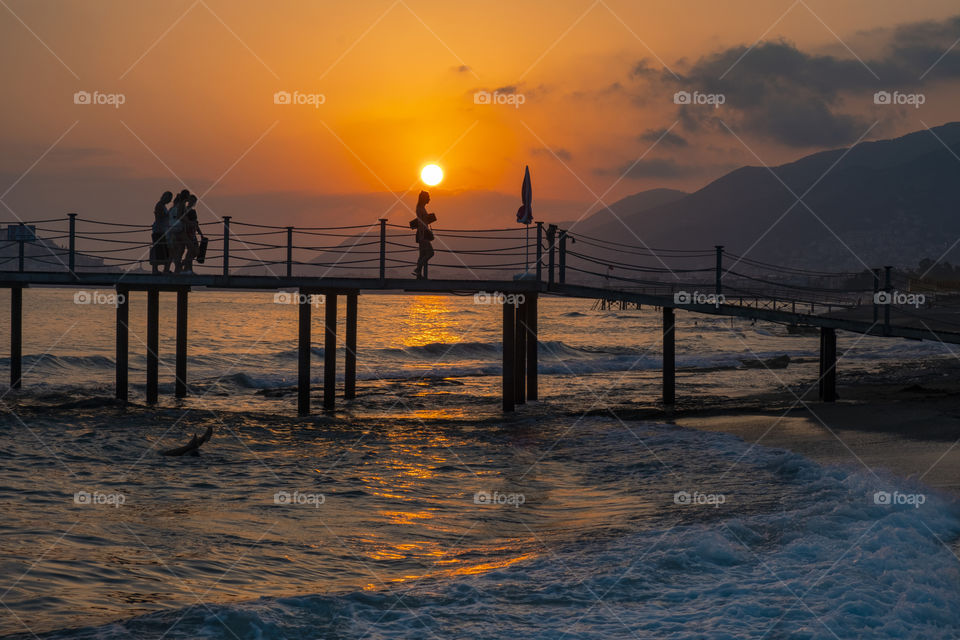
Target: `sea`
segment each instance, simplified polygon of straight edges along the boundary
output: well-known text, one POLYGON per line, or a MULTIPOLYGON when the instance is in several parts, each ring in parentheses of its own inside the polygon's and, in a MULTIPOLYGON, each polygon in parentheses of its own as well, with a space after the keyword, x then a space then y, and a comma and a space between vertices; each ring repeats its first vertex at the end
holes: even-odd
MULTIPOLYGON (((33 288, 24 291, 23 389, 0 389, 0 636, 15 638, 109 639, 666 638, 960 638, 960 563, 953 551, 960 532, 960 509, 954 497, 880 470, 824 465, 793 452, 745 442, 733 435, 675 426, 659 412, 661 323, 658 309, 597 309, 592 301, 540 297, 540 398, 505 416, 500 406, 501 314, 497 296, 361 295, 359 305, 357 398, 322 411, 323 299, 314 300, 313 415, 296 416, 297 307, 273 292, 197 291, 191 292, 187 399, 173 398, 174 294, 161 293, 160 403, 145 405, 145 294, 131 294, 130 405, 113 401, 115 317, 111 292, 33 288), (214 434, 196 456, 160 456, 210 427, 214 434)), ((771 324, 677 312, 678 407, 729 409, 775 393, 800 394, 817 380, 819 338, 771 324), (778 370, 744 365, 789 354, 790 366, 778 370)), ((942 344, 839 334, 840 376, 846 381, 872 375, 891 363, 927 363, 956 356, 942 344)), ((0 358, 0 380, 9 380, 9 357, 0 358)), ((0 345, 9 344, 9 323, 1 324, 0 345)), ((1 291, 0 309, 8 309, 9 292, 1 291)))

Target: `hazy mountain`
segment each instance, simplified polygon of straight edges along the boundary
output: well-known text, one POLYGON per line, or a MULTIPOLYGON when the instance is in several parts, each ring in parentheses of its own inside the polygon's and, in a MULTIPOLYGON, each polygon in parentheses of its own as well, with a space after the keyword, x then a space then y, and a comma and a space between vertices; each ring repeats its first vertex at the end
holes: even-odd
MULTIPOLYGON (((960 123, 950 123, 933 129, 918 131, 896 139, 862 143, 852 148, 820 152, 774 168, 744 167, 731 172, 695 192, 673 201, 620 217, 623 222, 602 217, 594 217, 574 227, 582 233, 622 242, 641 243, 660 248, 707 249, 722 243, 729 251, 772 263, 831 269, 855 269, 883 265, 912 266, 925 257, 939 258, 960 236, 960 123)), ((945 258, 957 261, 960 251, 954 247, 945 258)))

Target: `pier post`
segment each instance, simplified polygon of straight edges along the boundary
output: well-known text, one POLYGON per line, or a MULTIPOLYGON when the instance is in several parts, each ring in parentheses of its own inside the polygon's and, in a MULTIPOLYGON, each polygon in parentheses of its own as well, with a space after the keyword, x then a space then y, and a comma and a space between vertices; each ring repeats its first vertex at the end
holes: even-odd
POLYGON ((10 354, 10 388, 19 389, 22 385, 22 296, 23 288, 15 285, 11 290, 11 300, 10 311, 11 315, 10 354))
POLYGON ((175 360, 175 398, 184 398, 187 394, 187 351, 188 329, 188 296, 189 288, 178 288, 176 294, 176 337, 175 360))
POLYGON ((379 277, 381 281, 385 280, 385 272, 386 266, 385 262, 386 258, 386 226, 387 218, 379 218, 380 226, 380 230, 379 277))
POLYGON ((222 267, 222 273, 225 278, 229 275, 229 252, 230 226, 231 216, 223 216, 223 244, 222 267))
POLYGON ((502 307, 503 315, 502 338, 502 404, 504 412, 515 411, 515 384, 514 380, 515 368, 514 359, 516 355, 515 350, 515 312, 514 305, 504 303, 502 307))
POLYGON ((537 224, 536 244, 536 278, 538 283, 542 281, 542 266, 543 248, 542 244, 543 238, 543 223, 539 221, 535 223, 537 224))
POLYGON ((286 226, 287 234, 286 269, 286 277, 292 277, 293 259, 293 233, 294 227, 286 226))
POLYGON ((345 346, 344 377, 344 399, 353 399, 356 395, 356 364, 358 297, 358 292, 346 293, 346 323, 345 346))
POLYGON ((323 382, 324 386, 323 399, 324 409, 328 411, 334 410, 335 406, 337 329, 337 294, 333 292, 327 292, 325 299, 324 364, 324 375, 323 382))
POLYGON ((159 360, 158 356, 159 344, 159 289, 150 287, 147 291, 147 360, 146 383, 146 403, 151 404, 157 403, 158 397, 158 372, 159 360))
POLYGON ((527 346, 526 350, 527 354, 527 399, 533 401, 538 400, 538 332, 537 328, 538 314, 537 306, 538 304, 538 293, 532 293, 527 300, 527 346))
POLYGON ((76 221, 77 213, 68 213, 69 221, 68 261, 69 271, 74 274, 75 271, 76 236, 76 221))
POLYGON ((873 301, 873 323, 877 323, 879 319, 879 312, 877 300, 877 295, 880 289, 880 268, 872 268, 873 280, 873 292, 874 296, 873 301))
POLYGON ((311 358, 311 302, 309 294, 303 289, 299 289, 298 294, 298 412, 299 416, 307 416, 310 412, 310 380, 311 358))
POLYGON ((552 290, 555 280, 555 239, 557 230, 557 226, 553 224, 549 224, 547 231, 547 239, 549 255, 548 274, 548 288, 552 290))
POLYGON ((527 344, 526 327, 527 306, 525 301, 516 305, 515 312, 515 324, 516 328, 515 347, 516 352, 515 359, 516 372, 514 381, 516 390, 515 399, 516 404, 525 404, 526 400, 526 348, 527 344))
POLYGON ((724 246, 722 245, 715 245, 716 253, 716 263, 715 286, 715 292, 717 296, 722 295, 722 269, 724 246))
POLYGON ((885 276, 885 280, 884 289, 887 294, 887 304, 884 305, 884 335, 889 335, 890 331, 890 312, 892 304, 892 278, 891 276, 892 266, 884 266, 885 276))
POLYGON ((663 339, 662 390, 663 404, 665 408, 672 408, 675 403, 675 324, 674 307, 663 307, 663 339))
POLYGON ((129 365, 129 290, 117 286, 116 325, 115 376, 115 397, 126 403, 129 398, 129 387, 128 383, 129 365))
POLYGON ((819 399, 825 402, 835 402, 837 397, 836 388, 836 368, 837 362, 836 339, 836 330, 832 328, 821 327, 821 353, 820 358, 819 399))
POLYGON ((566 258, 566 252, 567 230, 559 230, 559 269, 558 280, 560 284, 565 284, 566 258))
POLYGON ((24 250, 25 246, 25 242, 21 237, 18 241, 18 269, 21 273, 25 271, 25 255, 24 250))

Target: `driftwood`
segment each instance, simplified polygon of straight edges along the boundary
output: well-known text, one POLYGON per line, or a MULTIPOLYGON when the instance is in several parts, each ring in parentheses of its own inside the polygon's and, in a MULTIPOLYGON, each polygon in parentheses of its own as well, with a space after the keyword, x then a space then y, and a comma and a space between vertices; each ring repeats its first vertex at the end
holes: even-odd
POLYGON ((166 456, 199 455, 199 448, 211 438, 213 432, 213 428, 211 424, 201 436, 194 435, 188 443, 182 446, 161 451, 160 454, 166 456))

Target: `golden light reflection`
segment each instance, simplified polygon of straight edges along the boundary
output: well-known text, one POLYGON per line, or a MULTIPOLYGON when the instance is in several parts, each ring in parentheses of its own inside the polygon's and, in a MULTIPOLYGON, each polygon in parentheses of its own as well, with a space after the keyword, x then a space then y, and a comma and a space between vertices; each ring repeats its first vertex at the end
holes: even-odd
POLYGON ((420 346, 436 343, 453 343, 460 342, 461 338, 457 330, 461 328, 458 321, 451 318, 449 301, 444 296, 413 296, 408 303, 405 316, 404 346, 420 346))

